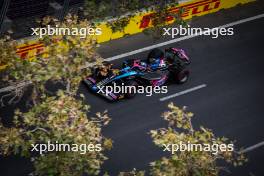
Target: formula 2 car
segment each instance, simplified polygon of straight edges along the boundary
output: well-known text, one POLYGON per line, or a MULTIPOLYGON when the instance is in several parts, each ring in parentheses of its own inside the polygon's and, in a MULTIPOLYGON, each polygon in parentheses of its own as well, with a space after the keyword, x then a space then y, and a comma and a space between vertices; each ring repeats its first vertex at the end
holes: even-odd
POLYGON ((123 93, 124 92, 118 93, 112 91, 108 91, 107 88, 111 87, 132 86, 136 87, 140 85, 147 86, 161 86, 165 84, 170 78, 180 84, 184 83, 188 80, 189 76, 189 72, 185 67, 190 64, 189 58, 182 49, 170 48, 163 52, 159 49, 155 49, 150 52, 147 59, 145 60, 136 59, 124 61, 121 69, 113 69, 111 64, 105 62, 102 66, 93 69, 92 75, 86 78, 84 82, 92 92, 96 93, 101 95, 109 100, 116 100, 124 98, 131 98, 135 96, 136 92, 135 90, 123 93))

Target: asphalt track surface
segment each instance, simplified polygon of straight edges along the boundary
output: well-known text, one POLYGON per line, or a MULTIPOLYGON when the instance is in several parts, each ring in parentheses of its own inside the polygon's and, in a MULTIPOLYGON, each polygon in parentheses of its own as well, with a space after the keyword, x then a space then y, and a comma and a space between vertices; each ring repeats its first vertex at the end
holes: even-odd
MULTIPOLYGON (((112 120, 110 125, 103 129, 104 135, 114 140, 114 148, 105 154, 110 158, 104 163, 103 170, 112 175, 116 175, 121 171, 128 171, 134 168, 141 169, 147 169, 150 162, 159 158, 165 155, 162 150, 154 145, 148 133, 151 129, 155 129, 166 126, 166 122, 161 118, 161 114, 167 110, 167 103, 172 102, 178 106, 187 106, 190 111, 194 112, 195 116, 193 122, 195 127, 204 126, 212 129, 217 136, 224 136, 237 141, 236 147, 248 147, 260 142, 264 141, 264 132, 263 128, 264 120, 263 116, 264 112, 264 66, 263 51, 264 35, 263 31, 264 23, 264 18, 244 23, 234 27, 235 32, 234 36, 222 37, 215 39, 205 36, 200 36, 163 47, 177 47, 185 49, 190 57, 192 62, 190 66, 191 76, 189 80, 186 84, 182 85, 168 84, 168 94, 157 94, 150 97, 143 95, 137 95, 134 99, 110 103, 99 97, 88 92, 84 84, 80 86, 80 92, 85 94, 87 103, 91 105, 91 114, 107 109, 112 120), (207 87, 164 101, 160 101, 160 98, 198 86, 206 83, 207 87)), ((231 168, 232 173, 223 173, 223 175, 248 176, 252 174, 256 176, 260 176, 264 175, 263 161, 264 161, 264 146, 248 153, 249 162, 245 166, 238 168, 231 168)), ((1 159, 1 170, 0 175, 26 175, 28 169, 24 169, 24 160, 12 157, 8 159, 1 159), (23 172, 18 172, 19 168, 23 172)), ((128 57, 131 58, 145 58, 148 51, 128 57)), ((112 62, 116 65, 119 66, 125 58, 122 58, 112 62)), ((137 48, 144 47, 144 44, 137 43, 137 48)), ((106 58, 115 53, 108 52, 106 58)))

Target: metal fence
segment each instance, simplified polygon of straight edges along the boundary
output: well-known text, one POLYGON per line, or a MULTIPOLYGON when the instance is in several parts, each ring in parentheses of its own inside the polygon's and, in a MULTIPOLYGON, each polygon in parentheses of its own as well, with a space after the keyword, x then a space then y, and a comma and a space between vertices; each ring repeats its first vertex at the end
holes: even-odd
POLYGON ((83 5, 84 0, 1 0, 0 5, 0 29, 1 35, 4 35, 8 30, 12 30, 13 34, 11 35, 15 38, 20 38, 29 36, 33 32, 29 29, 38 25, 36 21, 48 15, 54 16, 58 18, 62 18, 66 15, 68 11, 72 9, 76 9, 83 5))

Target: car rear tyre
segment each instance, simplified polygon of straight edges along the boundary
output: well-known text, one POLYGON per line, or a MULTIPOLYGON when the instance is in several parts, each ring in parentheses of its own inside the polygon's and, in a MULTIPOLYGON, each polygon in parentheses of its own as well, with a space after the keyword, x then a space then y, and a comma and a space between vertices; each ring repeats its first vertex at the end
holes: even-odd
POLYGON ((181 71, 175 75, 176 79, 176 82, 179 84, 183 84, 187 82, 189 78, 189 71, 187 70, 183 70, 181 71))

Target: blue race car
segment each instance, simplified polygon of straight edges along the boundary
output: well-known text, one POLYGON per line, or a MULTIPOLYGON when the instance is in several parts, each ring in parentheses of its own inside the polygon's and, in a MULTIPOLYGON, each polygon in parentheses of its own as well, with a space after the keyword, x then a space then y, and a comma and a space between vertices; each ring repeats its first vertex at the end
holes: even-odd
POLYGON ((189 72, 185 67, 190 64, 189 58, 182 49, 172 48, 168 48, 163 53, 160 49, 155 49, 150 52, 147 59, 145 60, 136 59, 124 61, 121 69, 113 69, 111 64, 106 62, 101 66, 94 69, 92 75, 86 78, 84 82, 92 92, 96 93, 101 95, 107 99, 112 101, 124 98, 131 98, 135 96, 136 92, 135 90, 131 90, 124 93, 116 93, 117 91, 110 90, 107 88, 112 88, 125 86, 129 87, 130 86, 136 87, 140 85, 147 86, 161 86, 165 84, 169 79, 171 79, 181 84, 186 82, 189 77, 189 72))

